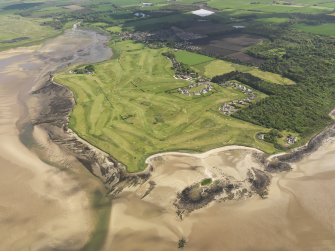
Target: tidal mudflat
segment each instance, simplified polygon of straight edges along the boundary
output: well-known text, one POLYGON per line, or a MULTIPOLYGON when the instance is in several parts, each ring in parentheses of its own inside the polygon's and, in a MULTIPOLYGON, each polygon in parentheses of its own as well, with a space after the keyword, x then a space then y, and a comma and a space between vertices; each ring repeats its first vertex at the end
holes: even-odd
POLYGON ((216 179, 224 176, 242 185, 249 179, 249 170, 264 169, 254 156, 261 153, 255 149, 243 147, 224 147, 200 154, 164 153, 152 156, 146 160, 150 170, 150 177, 144 182, 126 187, 110 203, 107 199, 104 204, 96 203, 96 198, 107 192, 99 181, 84 168, 73 155, 52 142, 47 131, 37 124, 32 123, 42 110, 43 103, 31 93, 44 85, 49 78, 49 73, 61 69, 67 65, 102 61, 112 54, 104 45, 107 40, 99 35, 88 31, 69 31, 63 35, 51 40, 40 46, 21 48, 0 53, 0 167, 1 171, 0 186, 0 234, 3 238, 1 250, 101 250, 151 250, 178 250, 177 243, 183 237, 187 242, 184 250, 213 250, 260 251, 271 250, 300 251, 335 250, 335 142, 332 137, 316 151, 292 164, 292 171, 271 174, 272 178, 266 196, 262 197, 252 192, 240 197, 213 201, 195 210, 180 216, 176 207, 176 194, 196 182, 216 179), (103 217, 96 212, 104 211, 103 217))
POLYGON ((60 150, 56 145, 49 141, 46 133, 32 126, 30 120, 38 109, 37 104, 32 98, 31 91, 38 88, 45 83, 49 73, 73 63, 95 62, 111 55, 109 50, 102 50, 105 41, 97 33, 75 30, 65 32, 65 34, 38 46, 8 50, 0 53, 0 167, 1 173, 0 184, 0 233, 2 237, 1 250, 77 250, 83 247, 90 238, 96 222, 95 214, 91 207, 91 197, 93 192, 102 189, 101 185, 84 170, 78 161, 60 150), (72 166, 71 171, 61 171, 60 167, 65 168, 72 166), (37 148, 39 151, 30 151, 37 148), (70 173, 75 171, 76 175, 70 173))
POLYGON ((188 241, 184 250, 234 250, 238 251, 253 250, 302 250, 333 250, 335 246, 335 191, 335 140, 329 140, 315 152, 293 165, 293 171, 273 175, 267 198, 263 199, 258 196, 236 201, 215 202, 186 216, 181 220, 176 213, 176 209, 173 205, 176 193, 186 186, 205 177, 212 177, 221 173, 244 180, 247 168, 258 166, 251 159, 252 150, 240 149, 229 149, 225 148, 200 155, 184 154, 165 154, 151 160, 153 172, 149 182, 155 182, 155 187, 150 194, 143 198, 142 188, 125 192, 113 201, 111 216, 109 238, 105 250, 149 250, 153 247, 157 250, 178 250, 177 245, 178 240, 184 238, 188 241))

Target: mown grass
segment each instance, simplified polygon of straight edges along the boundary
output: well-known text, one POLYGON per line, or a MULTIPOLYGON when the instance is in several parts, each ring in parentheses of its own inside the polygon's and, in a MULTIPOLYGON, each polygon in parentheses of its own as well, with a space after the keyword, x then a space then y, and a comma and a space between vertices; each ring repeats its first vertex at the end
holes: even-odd
POLYGON ((256 140, 255 135, 259 132, 268 131, 268 129, 222 115, 218 110, 220 104, 243 97, 242 93, 237 90, 215 86, 215 92, 211 95, 203 97, 192 98, 184 96, 176 92, 176 88, 188 85, 188 82, 174 79, 170 61, 161 54, 169 49, 150 49, 138 44, 128 41, 114 43, 114 48, 118 53, 118 57, 106 62, 96 65, 96 73, 92 75, 80 75, 65 73, 56 76, 56 81, 66 85, 74 92, 76 99, 76 105, 71 116, 70 125, 81 137, 112 155, 125 164, 130 172, 140 171, 145 168, 144 162, 147 157, 155 153, 167 151, 204 151, 226 145, 238 144, 255 147, 270 153, 276 152, 272 144, 256 140))
POLYGON ((249 73, 255 76, 271 83, 287 85, 293 84, 295 83, 291 80, 283 77, 278 74, 262 71, 255 67, 251 67, 243 65, 235 64, 227 61, 221 60, 217 60, 213 58, 186 51, 179 51, 175 53, 176 55, 176 59, 181 62, 189 65, 195 70, 201 74, 207 77, 211 78, 215 76, 225 74, 234 71, 239 71, 249 73))
POLYGON ((108 31, 114 33, 120 33, 122 31, 122 27, 118 26, 111 26, 105 29, 108 31))

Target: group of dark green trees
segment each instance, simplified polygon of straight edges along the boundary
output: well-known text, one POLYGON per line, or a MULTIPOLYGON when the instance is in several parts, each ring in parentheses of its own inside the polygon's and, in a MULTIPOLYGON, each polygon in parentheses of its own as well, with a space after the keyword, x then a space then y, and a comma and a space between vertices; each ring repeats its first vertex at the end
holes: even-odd
POLYGON ((302 33, 287 29, 282 31, 282 33, 268 41, 252 47, 248 52, 252 55, 264 59, 264 63, 260 67, 262 70, 274 72, 282 75, 295 81, 296 85, 285 86, 268 83, 246 73, 234 72, 212 78, 214 82, 220 82, 232 79, 236 79, 270 96, 234 114, 237 118, 270 128, 274 128, 280 130, 289 130, 297 132, 304 136, 310 136, 327 126, 332 121, 328 114, 335 106, 335 38, 302 33))

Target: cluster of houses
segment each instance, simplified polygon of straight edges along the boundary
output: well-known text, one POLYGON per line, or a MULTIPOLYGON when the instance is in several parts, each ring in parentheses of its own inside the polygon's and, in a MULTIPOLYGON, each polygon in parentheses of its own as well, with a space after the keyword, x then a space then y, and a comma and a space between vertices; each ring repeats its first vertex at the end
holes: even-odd
POLYGON ((153 3, 149 2, 143 2, 142 5, 144 7, 148 7, 153 6, 153 3))
POLYGON ((247 97, 241 100, 237 100, 222 104, 219 108, 219 111, 223 113, 225 115, 230 115, 237 111, 241 106, 247 105, 251 103, 256 97, 256 95, 253 91, 253 90, 237 82, 233 81, 228 81, 218 85, 225 87, 231 87, 240 91, 247 95, 247 97))
POLYGON ((230 115, 238 110, 236 104, 235 106, 235 101, 231 101, 233 102, 227 103, 222 104, 219 108, 219 111, 223 113, 225 115, 230 115))
MULTIPOLYGON (((295 144, 298 140, 298 138, 294 136, 290 135, 289 135, 286 137, 286 141, 288 145, 292 145, 295 144)), ((257 133, 257 138, 260 140, 265 140, 266 134, 264 133, 259 133, 258 135, 257 133)))
POLYGON ((212 91, 213 89, 213 87, 211 83, 207 82, 200 82, 198 83, 192 83, 188 86, 183 88, 178 88, 178 92, 181 94, 188 96, 199 96, 204 95, 212 91), (205 87, 201 89, 196 91, 192 91, 193 88, 200 87, 198 86, 202 86, 205 87))
POLYGON ((148 32, 132 32, 124 31, 119 34, 119 37, 123 40, 134 40, 134 41, 146 43, 148 40, 153 34, 148 32))
POLYGON ((178 38, 183 41, 196 40, 198 39, 207 37, 207 35, 202 35, 191 32, 184 31, 184 30, 174 26, 173 26, 170 28, 174 35, 178 38))
POLYGON ((141 18, 144 18, 148 16, 150 16, 142 12, 136 12, 135 11, 134 16, 141 18))
POLYGON ((296 143, 297 141, 297 137, 295 137, 291 135, 287 136, 287 140, 286 138, 288 144, 291 145, 296 143))
MULTIPOLYGON (((172 47, 176 49, 179 49, 193 51, 199 51, 201 47, 191 44, 190 40, 199 38, 200 37, 192 33, 182 32, 181 31, 177 33, 171 29, 167 29, 163 30, 159 30, 154 33, 144 32, 132 32, 126 31, 119 33, 120 40, 133 40, 137 42, 143 43, 152 48, 172 47), (174 36, 177 38, 172 40, 170 38, 174 36)), ((140 12, 136 12, 134 15, 141 18, 146 17, 144 13, 140 12)))

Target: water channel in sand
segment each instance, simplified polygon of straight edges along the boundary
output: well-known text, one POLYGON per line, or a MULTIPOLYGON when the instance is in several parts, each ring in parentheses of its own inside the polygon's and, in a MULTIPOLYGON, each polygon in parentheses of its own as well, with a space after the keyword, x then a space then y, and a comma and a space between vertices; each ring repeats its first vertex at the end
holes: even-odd
POLYGON ((78 250, 87 242, 95 224, 89 198, 91 189, 101 189, 101 185, 94 179, 89 176, 75 159, 65 155, 57 147, 48 141, 46 135, 42 132, 34 131, 35 138, 32 142, 30 119, 29 113, 34 111, 34 105, 31 100, 30 92, 44 84, 49 77, 49 73, 71 64, 96 62, 109 58, 112 51, 106 47, 107 38, 90 31, 76 30, 71 30, 56 38, 46 42, 42 45, 25 48, 21 48, 0 52, 0 198, 0 235, 2 239, 0 245, 0 250, 78 250), (78 171, 76 176, 70 174, 42 161, 36 154, 28 149, 27 145, 36 146, 40 149, 48 149, 40 156, 45 160, 53 159, 62 164, 66 163, 78 171), (86 177, 80 180, 79 176, 86 177))
MULTIPOLYGON (((131 188, 119 194, 113 201, 107 238, 103 250, 141 251, 178 250, 177 243, 182 236, 188 241, 185 250, 274 251, 335 251, 335 141, 330 140, 315 152, 293 166, 293 171, 273 175, 268 197, 264 199, 255 196, 242 201, 215 202, 204 208, 193 212, 182 220, 177 217, 173 202, 177 193, 184 187, 204 178, 222 174, 233 176, 237 179, 245 179, 247 169, 258 165, 251 156, 254 150, 240 147, 222 148, 202 154, 162 154, 148 160, 154 169, 148 182, 141 186, 131 188), (149 181, 156 183, 155 188, 141 200, 144 192, 149 181)), ((72 157, 63 153, 58 147, 49 141, 45 132, 37 128, 32 130, 29 114, 33 113, 35 104, 29 93, 43 84, 48 77, 48 72, 57 70, 71 63, 79 63, 100 61, 109 57, 112 53, 104 47, 105 38, 92 32, 75 30, 47 42, 41 46, 15 49, 0 53, 0 234, 2 238, 0 250, 78 250, 89 240, 94 224, 94 211, 91 207, 89 197, 95 189, 102 189, 98 182, 72 157), (39 159, 44 159, 75 171, 73 175, 39 159), (25 146, 38 146, 40 156, 25 146)))

